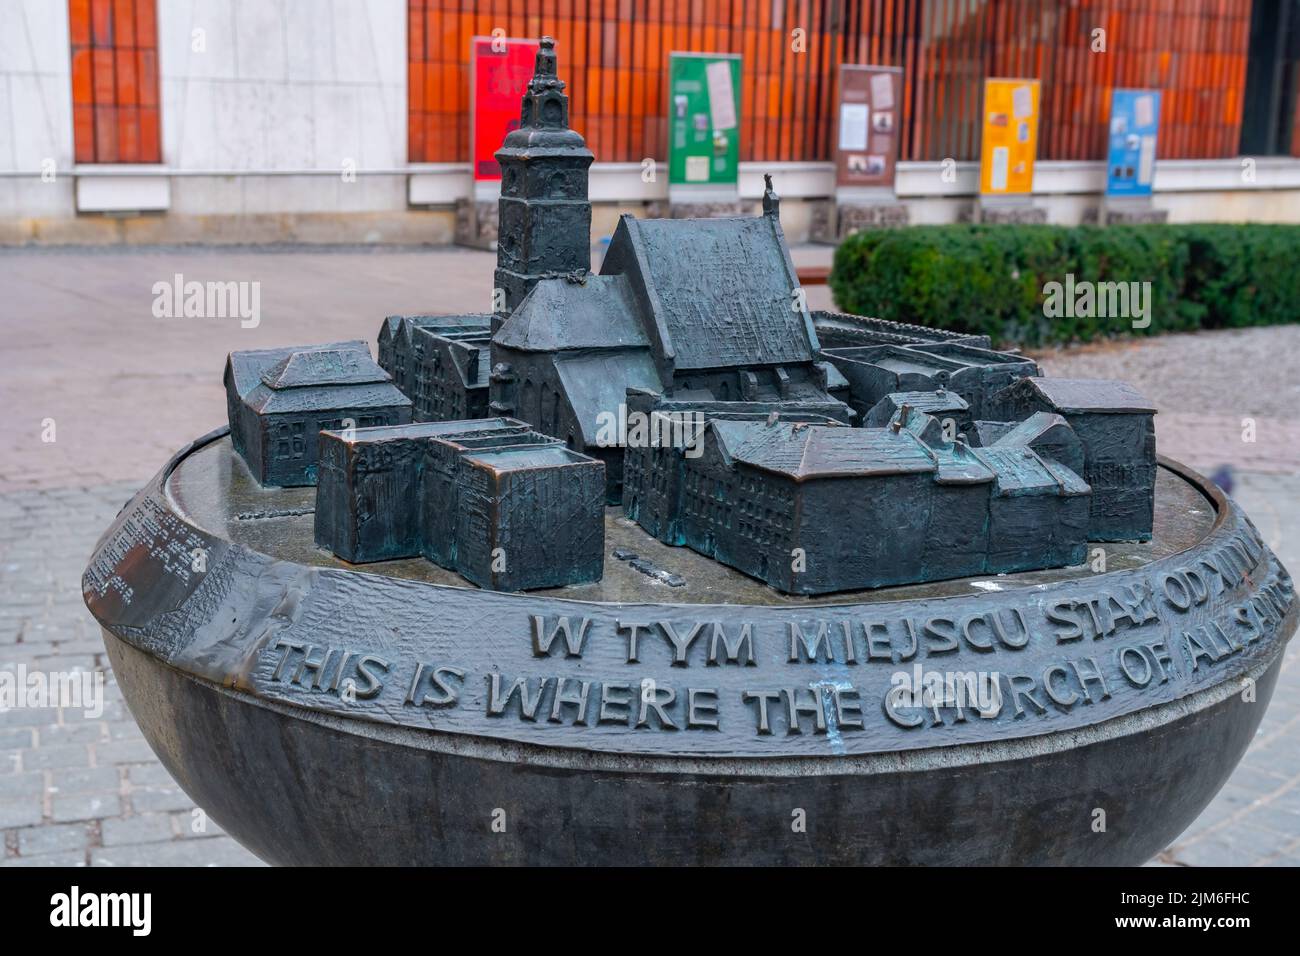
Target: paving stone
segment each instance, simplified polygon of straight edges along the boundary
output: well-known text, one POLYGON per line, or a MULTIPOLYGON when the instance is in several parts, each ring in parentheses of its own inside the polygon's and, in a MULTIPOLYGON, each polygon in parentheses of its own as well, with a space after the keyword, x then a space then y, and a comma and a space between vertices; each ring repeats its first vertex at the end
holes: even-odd
POLYGON ((182 790, 155 788, 133 789, 130 794, 132 808, 136 813, 159 812, 194 809, 194 802, 182 790))
POLYGON ((89 750, 87 745, 79 744, 71 744, 45 747, 23 751, 23 770, 83 767, 89 766, 89 750))
POLYGON ((0 829, 5 829, 30 826, 40 823, 43 817, 42 798, 38 795, 34 796, 0 799, 0 829))
POLYGON ((143 739, 128 739, 96 744, 94 746, 98 765, 141 763, 152 763, 157 759, 152 750, 143 739))
POLYGON ((179 789, 174 779, 160 763, 131 765, 127 772, 129 780, 132 786, 141 788, 152 787, 174 790, 179 789))
POLYGON ((133 720, 129 719, 106 722, 109 739, 114 741, 119 740, 143 740, 143 734, 138 725, 133 720))
POLYGON ((39 746, 43 747, 53 745, 94 743, 103 739, 103 731, 100 724, 95 721, 69 725, 53 725, 45 727, 37 728, 39 746))
POLYGON ((13 728, 11 729, 0 729, 0 751, 28 749, 33 746, 35 730, 31 728, 13 728))
POLYGON ((122 845, 164 842, 173 838, 173 828, 170 815, 164 814, 146 814, 129 817, 104 819, 102 826, 102 842, 105 847, 113 847, 122 845))
POLYGON ((117 767, 98 767, 72 770, 53 771, 50 775, 48 791, 64 794, 83 793, 92 791, 115 792, 119 790, 121 782, 120 772, 117 767))
POLYGON ((0 728, 26 727, 54 724, 58 722, 58 711, 54 708, 33 708, 19 707, 0 712, 0 728))
POLYGON ((232 839, 225 837, 217 837, 209 839, 180 841, 99 848, 92 851, 91 860, 93 866, 265 866, 263 862, 232 839))
POLYGON ((24 796, 39 795, 43 793, 45 782, 45 774, 41 771, 31 771, 20 773, 6 774, 0 773, 0 801, 24 796))
POLYGON ((122 812, 121 797, 115 793, 93 793, 91 794, 55 794, 51 800, 51 820, 58 822, 65 821, 88 820, 119 816, 122 812))
POLYGON ((82 867, 86 866, 86 856, 84 852, 70 852, 40 855, 31 857, 13 857, 0 859, 0 867, 48 867, 55 868, 82 867))
POLYGON ((90 827, 84 823, 73 823, 32 827, 23 829, 17 831, 17 844, 20 855, 28 857, 51 853, 64 853, 72 851, 83 853, 89 847, 91 834, 90 827))
POLYGON ((226 834, 224 830, 215 823, 208 815, 198 808, 193 808, 189 811, 175 813, 171 815, 181 839, 199 839, 226 834))

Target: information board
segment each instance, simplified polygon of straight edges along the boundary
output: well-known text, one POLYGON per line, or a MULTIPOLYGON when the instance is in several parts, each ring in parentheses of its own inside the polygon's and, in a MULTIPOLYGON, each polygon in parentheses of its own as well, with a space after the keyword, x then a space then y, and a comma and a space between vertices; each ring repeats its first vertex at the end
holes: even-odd
POLYGON ((669 183, 676 185, 735 185, 738 180, 739 134, 741 111, 741 56, 734 54, 672 52, 669 59, 669 183))
POLYGON ((1039 81, 1027 79, 986 78, 984 88, 980 191, 982 195, 1026 195, 1031 193, 1036 152, 1039 105, 1039 81))
POLYGON ((1151 196, 1155 168, 1161 96, 1160 91, 1149 89, 1116 89, 1112 91, 1109 131, 1109 141, 1106 192, 1108 196, 1151 196))
POLYGON ((493 37, 474 37, 471 42, 471 96, 470 127, 474 181, 500 181, 501 171, 495 155, 507 133, 519 127, 522 97, 533 74, 538 44, 536 40, 493 37))
POLYGON ((902 72, 900 68, 873 65, 841 64, 839 74, 839 103, 836 115, 835 138, 836 186, 893 187, 898 144, 902 96, 902 72))

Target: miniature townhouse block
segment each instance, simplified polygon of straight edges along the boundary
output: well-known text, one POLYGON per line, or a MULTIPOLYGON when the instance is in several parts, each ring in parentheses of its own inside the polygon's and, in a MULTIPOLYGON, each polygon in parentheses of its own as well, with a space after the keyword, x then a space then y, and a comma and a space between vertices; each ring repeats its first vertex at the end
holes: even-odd
POLYGON ((1068 440, 1052 428, 1069 429, 1057 416, 1045 416, 993 448, 971 448, 961 439, 948 441, 941 421, 904 403, 885 428, 851 428, 831 422, 788 422, 776 416, 709 414, 699 455, 689 458, 679 449, 629 449, 625 509, 643 528, 665 543, 689 547, 789 593, 815 594, 1081 563, 1086 549, 1090 489, 1071 469, 1040 456, 1028 443, 1043 434, 1068 451, 1068 440))
POLYGON ((317 486, 316 543, 344 560, 359 564, 421 555, 483 587, 502 590, 554 587, 600 579, 603 568, 605 478, 603 464, 509 418, 417 423, 402 426, 326 432, 321 435, 321 479, 317 486))
POLYGON ((982 348, 959 342, 944 342, 912 345, 909 349, 941 357, 978 371, 979 389, 971 406, 971 417, 982 418, 985 404, 997 393, 1018 379, 1040 375, 1040 370, 1035 362, 1021 355, 982 348))
POLYGON ((422 479, 427 448, 431 439, 494 431, 526 432, 527 425, 499 419, 467 422, 432 422, 342 431, 323 431, 319 438, 319 466, 315 517, 315 543, 347 562, 362 563, 420 556, 424 539, 422 499, 422 479))
POLYGON ((897 392, 886 395, 869 410, 862 420, 863 427, 883 427, 889 424, 902 407, 907 406, 918 412, 930 415, 941 420, 947 418, 953 419, 958 431, 964 431, 970 420, 969 404, 955 392, 943 388, 933 391, 897 392))
POLYGON ((456 569, 457 542, 456 538, 460 487, 459 458, 468 451, 522 444, 558 444, 557 440, 532 431, 527 424, 508 418, 496 418, 477 421, 454 423, 464 427, 459 433, 450 432, 426 443, 424 450, 422 487, 419 506, 422 535, 422 555, 427 559, 446 568, 456 569))
POLYGON ((974 404, 980 393, 980 372, 968 365, 938 356, 895 345, 825 349, 822 353, 849 382, 851 407, 864 418, 875 405, 891 393, 945 389, 956 393, 969 405, 974 404))
POLYGON ((553 587, 599 580, 603 572, 605 480, 604 463, 555 443, 538 443, 466 451, 459 460, 459 499, 456 511, 455 569, 469 580, 485 588, 508 591, 553 587))
POLYGON ((624 483, 623 506, 625 514, 661 542, 676 546, 686 544, 682 523, 682 492, 686 461, 703 454, 706 427, 709 421, 764 423, 773 418, 786 424, 805 423, 834 427, 841 426, 841 422, 792 403, 693 401, 665 398, 655 393, 629 389, 627 395, 628 416, 638 415, 651 422, 645 440, 629 441, 624 449, 624 483))
POLYGON ((1089 538, 1096 541, 1150 540, 1153 526, 1156 453, 1154 422, 1155 406, 1128 383, 1108 380, 1069 380, 1035 377, 1022 379, 1002 391, 994 400, 999 412, 991 417, 1020 421, 1040 411, 1061 415, 1079 437, 1084 454, 1082 477, 1092 489, 1089 538))
POLYGON ((232 352, 227 361, 225 381, 232 442, 259 483, 265 486, 293 486, 316 484, 319 432, 326 429, 360 428, 408 423, 411 416, 411 403, 393 384, 390 376, 373 361, 365 343, 353 342, 327 346, 232 352))
POLYGON ((986 448, 973 449, 972 453, 995 474, 996 483, 988 508, 988 572, 1007 573, 1084 563, 1086 557, 1091 494, 1088 485, 1068 468, 1044 459, 1026 445, 1001 444, 986 448))
POLYGON ((417 422, 466 420, 487 417, 490 363, 490 314, 389 316, 381 326, 378 338, 378 361, 393 377, 395 384, 413 403, 412 419, 417 422))

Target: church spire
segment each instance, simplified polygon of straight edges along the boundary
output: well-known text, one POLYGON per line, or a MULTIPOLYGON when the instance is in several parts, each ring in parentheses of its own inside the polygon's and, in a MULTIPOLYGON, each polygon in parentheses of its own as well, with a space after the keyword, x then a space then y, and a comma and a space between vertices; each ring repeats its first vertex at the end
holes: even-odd
POLYGON ((536 57, 535 70, 522 98, 519 128, 509 133, 496 156, 502 170, 494 302, 494 331, 512 313, 540 278, 589 271, 591 206, 588 197, 588 169, 594 158, 580 134, 569 128, 569 101, 558 73, 554 39, 542 37, 536 57))
POLYGON ((764 214, 770 216, 779 217, 779 206, 780 200, 774 189, 773 182, 771 174, 764 174, 765 190, 763 195, 762 206, 764 214))

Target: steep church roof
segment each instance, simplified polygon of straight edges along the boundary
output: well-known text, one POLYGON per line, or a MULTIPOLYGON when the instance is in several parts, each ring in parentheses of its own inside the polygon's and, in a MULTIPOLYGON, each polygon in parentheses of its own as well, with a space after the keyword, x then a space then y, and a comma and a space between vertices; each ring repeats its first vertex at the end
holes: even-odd
POLYGON ((540 280, 493 338, 498 345, 516 350, 545 352, 587 348, 645 348, 649 344, 638 317, 638 305, 626 276, 588 275, 581 282, 562 277, 540 280))
POLYGON ((639 220, 625 214, 620 220, 601 268, 601 275, 626 274, 651 322, 646 325, 657 358, 678 371, 763 365, 783 365, 814 361, 817 344, 808 310, 793 298, 798 282, 775 214, 744 218, 639 220))

